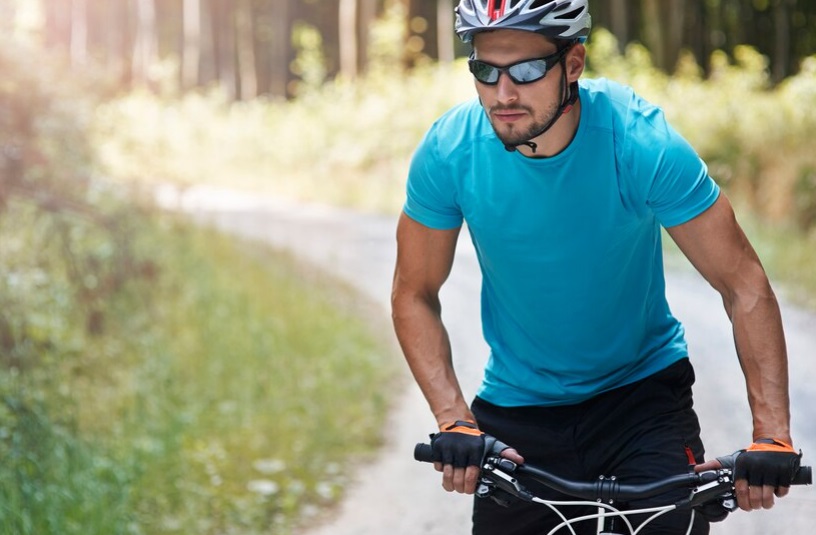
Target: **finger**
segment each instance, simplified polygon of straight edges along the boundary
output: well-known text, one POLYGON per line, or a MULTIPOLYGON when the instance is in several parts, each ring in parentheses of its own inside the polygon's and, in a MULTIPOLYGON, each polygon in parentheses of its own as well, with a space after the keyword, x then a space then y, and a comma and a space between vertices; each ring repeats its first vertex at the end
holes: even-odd
POLYGON ((706 471, 715 470, 722 468, 722 464, 718 460, 714 459, 701 464, 695 465, 694 469, 695 473, 698 473, 706 471))
POLYGON ((751 510, 758 510, 763 508, 764 494, 764 486, 749 486, 749 499, 751 510))
POLYGON ((475 466, 469 466, 465 471, 464 493, 469 494, 473 494, 477 486, 480 472, 479 468, 475 466))
POLYGON ((442 472, 443 470, 443 464, 440 462, 434 462, 433 467, 434 465, 434 469, 438 472, 442 472))
POLYGON ((510 460, 517 464, 524 464, 524 458, 513 448, 507 448, 500 453, 501 456, 510 460))
POLYGON ((747 511, 751 511, 752 509, 750 501, 748 481, 744 479, 740 479, 735 482, 735 495, 737 499, 738 505, 742 510, 747 511))
POLYGON ((455 468, 453 471, 452 481, 454 490, 459 493, 465 493, 465 478, 466 468, 455 468))
POLYGON ((771 509, 774 505, 774 501, 775 487, 767 485, 763 485, 765 486, 759 487, 761 494, 761 507, 764 509, 771 509))
POLYGON ((790 488, 788 487, 781 487, 781 486, 776 488, 775 495, 780 498, 784 497, 785 496, 789 493, 790 488))
POLYGON ((442 486, 446 491, 451 492, 454 490, 453 478, 454 472, 454 468, 451 464, 447 464, 443 466, 442 474, 443 474, 442 486))

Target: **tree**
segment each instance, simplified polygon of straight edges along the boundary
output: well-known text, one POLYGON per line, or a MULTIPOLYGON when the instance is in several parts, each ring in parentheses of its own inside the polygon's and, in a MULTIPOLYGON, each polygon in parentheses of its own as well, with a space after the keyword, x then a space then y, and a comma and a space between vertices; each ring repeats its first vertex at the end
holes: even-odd
POLYGON ((133 53, 132 69, 134 81, 146 86, 151 81, 149 70, 158 60, 158 40, 156 29, 156 11, 155 0, 137 0, 136 4, 137 10, 137 30, 133 53))
POLYGON ((236 54, 235 9, 235 4, 230 0, 210 0, 210 9, 211 13, 210 24, 210 29, 212 37, 215 78, 219 86, 225 93, 230 100, 238 97, 240 92, 237 75, 236 54))
POLYGON ((182 15, 183 23, 183 41, 181 74, 182 88, 186 90, 196 87, 200 83, 199 74, 201 55, 201 0, 183 0, 183 10, 182 15))
POLYGON ((86 63, 88 52, 88 19, 87 0, 72 0, 71 5, 72 9, 71 14, 70 56, 72 65, 82 65, 86 63))
MULTIPOLYGON (((270 13, 266 21, 269 26, 269 52, 267 58, 267 63, 269 75, 268 92, 275 96, 290 96, 292 92, 289 91, 290 71, 289 66, 293 58, 293 49, 291 41, 291 29, 293 25, 293 13, 291 0, 279 0, 274 9, 274 13, 270 13)), ((271 6, 264 6, 271 11, 271 6)))
POLYGON ((450 62, 454 60, 455 52, 454 44, 456 38, 454 34, 454 25, 455 27, 453 0, 438 0, 436 17, 437 19, 437 32, 438 36, 437 41, 438 59, 443 62, 450 62))
POLYGON ((236 7, 235 27, 236 37, 239 95, 242 100, 252 99, 258 95, 258 83, 257 79, 254 40, 255 31, 253 23, 254 17, 252 0, 238 0, 236 7))
POLYGON ((358 14, 358 4, 357 0, 339 0, 338 5, 338 23, 340 70, 340 74, 351 81, 356 78, 358 74, 358 28, 357 24, 358 14))
POLYGON ((643 0, 642 12, 644 19, 644 40, 651 51, 653 60, 658 67, 666 71, 673 70, 679 57, 682 45, 684 13, 684 0, 643 0))

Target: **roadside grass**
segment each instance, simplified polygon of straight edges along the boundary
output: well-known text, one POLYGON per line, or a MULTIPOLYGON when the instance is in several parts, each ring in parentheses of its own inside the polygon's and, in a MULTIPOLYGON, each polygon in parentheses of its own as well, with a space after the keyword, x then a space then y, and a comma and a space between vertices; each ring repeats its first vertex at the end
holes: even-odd
MULTIPOLYGON (((279 252, 160 216, 145 222, 136 240, 151 252, 157 275, 150 280, 136 282, 108 303, 105 333, 86 335, 78 319, 55 314, 44 321, 42 339, 58 343, 30 352, 28 364, 18 358, 0 377, 0 534, 96 534, 289 533, 292 525, 339 498, 346 481, 349 457, 359 459, 376 450, 395 377, 394 352, 388 341, 373 333, 385 332, 363 302, 339 282, 279 252)), ((43 281, 42 295, 59 295, 59 289, 43 281)))

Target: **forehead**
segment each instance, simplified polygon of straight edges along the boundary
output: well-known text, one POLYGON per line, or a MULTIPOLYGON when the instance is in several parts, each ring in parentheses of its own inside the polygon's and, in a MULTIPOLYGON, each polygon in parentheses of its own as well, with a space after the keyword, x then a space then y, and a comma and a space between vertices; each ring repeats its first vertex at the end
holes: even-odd
POLYGON ((522 59, 533 57, 542 57, 556 52, 557 48, 553 41, 537 33, 526 31, 506 29, 479 32, 475 35, 473 41, 474 56, 487 62, 492 58, 504 58, 509 60, 522 59))

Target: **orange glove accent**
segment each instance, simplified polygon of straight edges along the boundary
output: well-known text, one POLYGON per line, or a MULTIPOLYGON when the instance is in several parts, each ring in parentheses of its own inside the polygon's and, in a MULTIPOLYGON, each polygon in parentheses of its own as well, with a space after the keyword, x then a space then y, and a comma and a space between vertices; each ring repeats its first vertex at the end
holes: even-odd
POLYGON ((451 432, 460 433, 473 436, 482 436, 484 433, 476 427, 476 423, 469 420, 457 420, 457 421, 445 424, 440 427, 440 432, 451 432))
POLYGON ((772 439, 758 439, 748 447, 745 451, 759 451, 770 452, 797 453, 791 445, 780 440, 770 438, 772 439))

